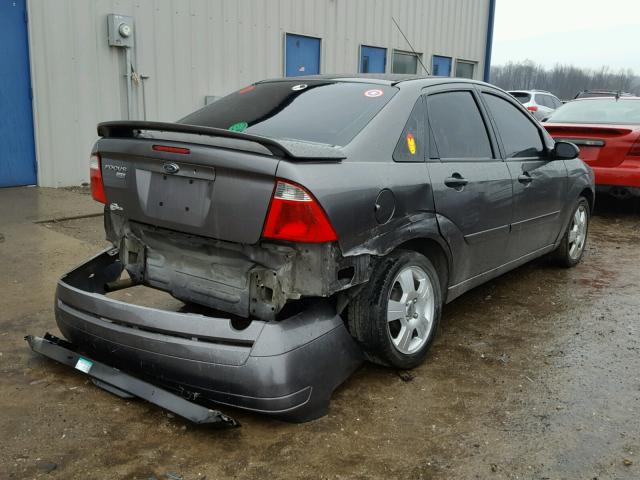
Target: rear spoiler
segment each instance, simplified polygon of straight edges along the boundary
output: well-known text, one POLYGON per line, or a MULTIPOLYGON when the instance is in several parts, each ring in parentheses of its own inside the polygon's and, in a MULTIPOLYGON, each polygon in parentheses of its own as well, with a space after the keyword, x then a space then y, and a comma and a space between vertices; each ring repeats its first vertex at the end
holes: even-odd
POLYGON ((296 160, 333 160, 337 161, 346 158, 345 153, 339 148, 327 144, 281 139, 276 139, 217 128, 185 124, 165 122, 135 121, 111 121, 98 124, 97 131, 99 136, 106 138, 133 138, 138 137, 141 131, 153 131, 202 135, 212 137, 219 137, 235 139, 257 143, 269 150, 275 156, 284 157, 296 160))

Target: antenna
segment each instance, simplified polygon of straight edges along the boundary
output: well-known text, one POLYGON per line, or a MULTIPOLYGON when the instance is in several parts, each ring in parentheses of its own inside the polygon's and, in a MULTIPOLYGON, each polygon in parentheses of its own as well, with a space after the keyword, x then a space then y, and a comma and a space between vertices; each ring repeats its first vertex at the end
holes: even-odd
POLYGON ((424 70, 427 74, 428 75, 432 75, 429 71, 425 66, 422 61, 421 56, 417 54, 417 53, 400 27, 399 25, 393 16, 392 15, 392 20, 395 25, 409 46, 411 50, 424 70))

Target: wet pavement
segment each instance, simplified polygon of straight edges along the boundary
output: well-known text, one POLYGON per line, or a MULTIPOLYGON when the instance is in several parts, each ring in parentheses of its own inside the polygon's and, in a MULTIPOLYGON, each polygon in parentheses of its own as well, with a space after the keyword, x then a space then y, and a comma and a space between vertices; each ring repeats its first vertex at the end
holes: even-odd
POLYGON ((240 429, 220 431, 192 425, 142 401, 124 401, 91 385, 84 377, 30 352, 22 336, 56 331, 52 310, 55 281, 60 275, 105 245, 100 216, 41 223, 33 222, 100 212, 86 194, 64 190, 0 189, 0 425, 0 478, 117 479, 121 478, 248 479, 281 478, 526 479, 640 479, 640 203, 599 200, 583 262, 576 269, 559 269, 543 260, 533 262, 469 292, 445 308, 440 333, 424 365, 406 374, 366 364, 334 394, 328 416, 307 424, 290 424, 225 408, 244 425, 240 429))

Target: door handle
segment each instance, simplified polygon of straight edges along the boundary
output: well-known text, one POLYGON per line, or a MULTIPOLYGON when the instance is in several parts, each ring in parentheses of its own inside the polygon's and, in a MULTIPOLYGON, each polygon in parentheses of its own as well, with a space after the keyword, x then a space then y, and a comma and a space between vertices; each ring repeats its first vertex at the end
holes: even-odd
POLYGON ((454 173, 451 177, 446 178, 444 182, 446 186, 452 188, 456 189, 460 189, 468 184, 468 180, 464 178, 458 173, 454 173))
POLYGON ((529 184, 533 181, 533 178, 526 172, 518 176, 518 181, 522 184, 528 185, 529 184))

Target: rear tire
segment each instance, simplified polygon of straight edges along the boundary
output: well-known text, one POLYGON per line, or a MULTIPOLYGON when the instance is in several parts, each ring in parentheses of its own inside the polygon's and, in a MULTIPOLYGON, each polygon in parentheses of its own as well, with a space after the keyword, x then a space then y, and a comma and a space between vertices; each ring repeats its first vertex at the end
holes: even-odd
POLYGON ((590 216, 590 209, 588 200, 583 197, 579 197, 575 204, 571 218, 560 244, 554 252, 553 256, 556 262, 562 267, 569 268, 576 266, 581 261, 585 248, 587 239, 590 216))
POLYGON ((442 294, 438 274, 430 260, 417 252, 405 250, 399 250, 381 259, 375 269, 368 283, 349 304, 348 319, 350 332, 362 346, 368 359, 374 363, 404 369, 410 369, 422 363, 435 337, 441 314, 442 304, 442 294))

